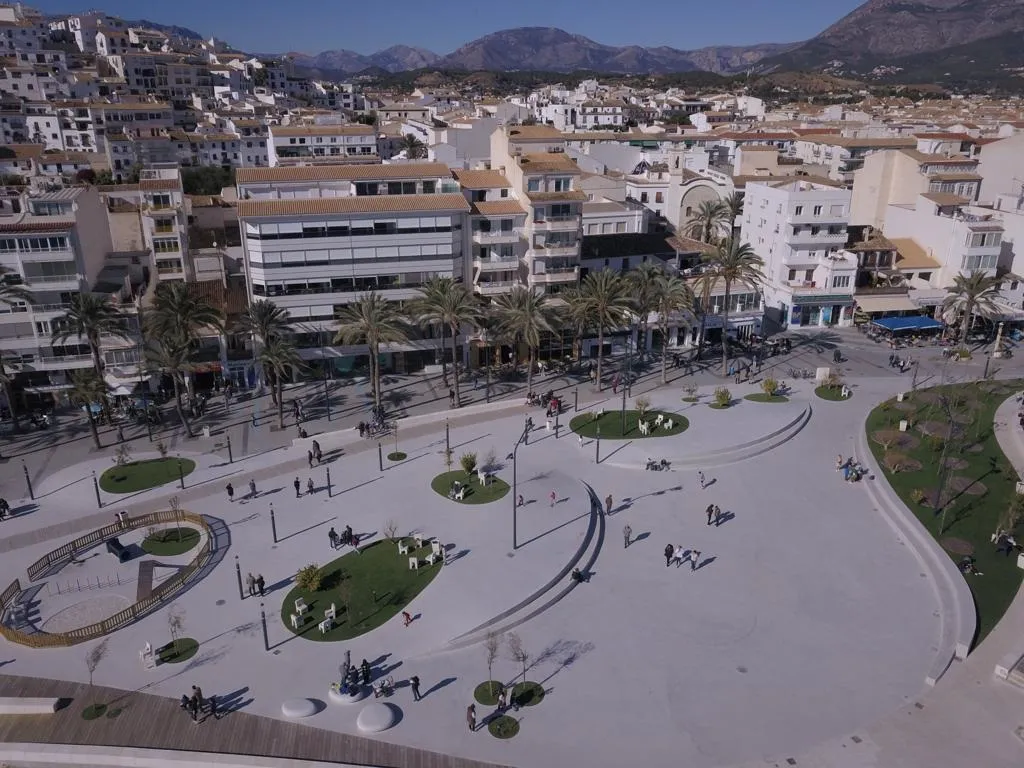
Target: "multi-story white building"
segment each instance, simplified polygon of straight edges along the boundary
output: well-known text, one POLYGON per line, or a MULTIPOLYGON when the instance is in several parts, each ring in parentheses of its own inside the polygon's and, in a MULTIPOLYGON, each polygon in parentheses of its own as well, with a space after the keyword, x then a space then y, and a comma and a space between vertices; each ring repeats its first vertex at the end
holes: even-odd
POLYGON ((861 138, 827 135, 804 135, 794 142, 787 155, 801 160, 807 165, 823 167, 820 173, 832 180, 848 184, 853 183, 856 173, 863 167, 868 157, 873 154, 887 150, 916 149, 917 143, 916 139, 903 137, 861 138))
POLYGON ((268 147, 268 161, 271 166, 300 164, 316 162, 339 163, 347 162, 370 163, 377 161, 377 139, 373 127, 360 124, 346 125, 304 125, 272 126, 269 132, 268 147))
POLYGON ((526 285, 554 294, 579 281, 580 248, 582 233, 582 207, 587 198, 586 194, 579 186, 581 171, 574 161, 565 154, 566 142, 561 132, 547 126, 506 126, 495 131, 491 138, 491 167, 503 174, 511 183, 514 196, 521 200, 528 214, 524 224, 527 246, 524 262, 526 269, 526 285))
MULTIPOLYGON (((408 163, 386 165, 301 166, 288 168, 244 168, 237 171, 238 205, 246 278, 251 298, 267 298, 291 313, 303 357, 323 360, 339 369, 350 370, 358 357, 365 357, 365 347, 332 344, 337 309, 371 290, 390 300, 405 301, 417 297, 419 288, 433 274, 463 279, 470 232, 464 223, 471 208, 444 164, 408 163)), ((398 372, 417 370, 436 361, 442 340, 428 337, 385 349, 385 366, 398 372)))
POLYGON ((767 317, 782 326, 843 325, 851 323, 857 259, 845 251, 851 194, 849 190, 821 183, 795 179, 790 181, 747 182, 740 235, 742 242, 748 243, 763 260, 765 313, 767 317))
POLYGON ((526 272, 523 261, 527 252, 527 245, 525 224, 527 212, 520 201, 513 196, 511 183, 501 172, 494 170, 456 170, 454 174, 470 206, 469 225, 471 244, 472 287, 475 292, 484 296, 506 293, 515 285, 523 283, 526 272))

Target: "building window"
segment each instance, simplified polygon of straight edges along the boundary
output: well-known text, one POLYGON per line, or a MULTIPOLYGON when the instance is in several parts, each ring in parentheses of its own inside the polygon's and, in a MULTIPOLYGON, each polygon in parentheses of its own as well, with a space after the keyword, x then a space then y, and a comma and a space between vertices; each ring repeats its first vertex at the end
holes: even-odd
POLYGON ((648 193, 646 192, 642 192, 640 198, 640 202, 645 204, 648 203, 648 193))
POLYGON ((538 178, 529 178, 527 181, 527 192, 539 192, 541 187, 541 180, 538 178))
POLYGON ((838 275, 833 277, 832 288, 848 288, 850 284, 851 280, 850 275, 838 275))
POLYGON ((663 203, 664 201, 664 197, 663 192, 658 191, 660 192, 656 192, 655 197, 655 203, 663 203))
POLYGON ((553 179, 553 192, 566 192, 570 191, 571 185, 571 179, 567 177, 561 177, 553 179))
POLYGON ((815 216, 819 216, 822 214, 823 206, 819 205, 813 207, 813 215, 815 216))
POLYGON ((616 222, 615 229, 617 233, 622 233, 626 232, 626 226, 625 222, 616 222))
MULTIPOLYGON (((917 276, 923 281, 930 282, 932 276, 932 272, 922 272, 917 276)), ((1013 285, 1017 285, 1014 282, 1013 285)))

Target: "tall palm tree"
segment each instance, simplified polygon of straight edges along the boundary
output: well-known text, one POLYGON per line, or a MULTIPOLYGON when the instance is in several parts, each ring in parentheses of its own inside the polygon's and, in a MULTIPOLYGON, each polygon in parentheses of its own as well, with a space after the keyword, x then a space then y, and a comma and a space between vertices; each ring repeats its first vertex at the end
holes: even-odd
POLYGON ((982 270, 975 270, 967 275, 959 274, 955 275, 953 285, 947 289, 948 293, 942 304, 944 319, 951 323, 959 320, 963 323, 960 335, 960 345, 965 347, 975 314, 988 318, 999 312, 994 300, 998 295, 999 278, 988 276, 982 270))
POLYGON ((763 281, 762 268, 765 264, 749 244, 730 238, 718 245, 714 253, 705 255, 704 259, 710 267, 710 273, 718 280, 724 283, 725 289, 722 314, 723 318, 722 335, 722 376, 728 373, 728 328, 729 308, 732 286, 738 283, 756 289, 763 281))
POLYGON ((207 298, 191 290, 187 283, 160 283, 154 291, 153 304, 147 318, 149 324, 148 333, 156 338, 171 337, 184 340, 191 344, 197 342, 201 330, 208 329, 223 330, 223 314, 207 298))
POLYGON ((582 342, 587 332, 592 326, 588 313, 586 298, 579 287, 574 286, 561 291, 559 295, 565 303, 561 316, 562 322, 572 328, 573 334, 573 357, 578 364, 582 357, 582 342))
POLYGON ((728 226, 730 231, 729 236, 734 236, 736 227, 736 219, 742 215, 744 206, 744 195, 738 191, 735 191, 723 199, 723 203, 729 211, 728 226))
POLYGON ((427 152, 424 143, 412 133, 408 133, 403 136, 399 146, 401 151, 405 151, 406 155, 409 159, 420 159, 426 156, 427 152))
POLYGON ((102 335, 109 335, 124 339, 129 337, 125 316, 112 302, 109 296, 89 293, 79 293, 72 297, 69 310, 54 321, 51 344, 62 345, 71 338, 85 339, 90 349, 95 373, 102 381, 103 377, 103 367, 100 355, 101 339, 102 335))
POLYGON ((639 333, 644 342, 644 347, 641 351, 641 360, 646 352, 646 343, 649 325, 649 315, 656 310, 659 282, 664 274, 663 268, 659 265, 652 262, 644 262, 636 268, 627 273, 626 280, 633 310, 637 313, 639 324, 639 333))
POLYGON ((537 350, 540 345, 542 333, 552 332, 557 323, 557 313, 546 294, 535 292, 523 286, 514 286, 509 293, 496 296, 494 302, 494 310, 499 320, 499 328, 510 337, 527 345, 528 356, 527 392, 532 391, 532 379, 537 350))
POLYGON ((261 350, 259 357, 260 362, 265 368, 273 373, 278 411, 279 428, 284 429, 283 380, 289 369, 298 369, 304 367, 304 363, 295 346, 286 339, 276 336, 271 336, 269 343, 265 344, 261 350))
MULTIPOLYGON (((0 304, 11 306, 17 303, 25 303, 30 304, 34 303, 34 299, 29 290, 22 285, 10 282, 6 279, 6 275, 13 275, 13 270, 0 265, 0 304)), ((0 384, 3 388, 11 415, 14 430, 20 430, 19 416, 14 401, 13 378, 7 369, 6 363, 0 354, 0 384)))
POLYGON ((695 301, 693 291, 684 279, 676 275, 670 275, 662 274, 658 279, 655 287, 654 308, 658 318, 658 325, 662 335, 663 344, 662 365, 662 383, 667 383, 667 348, 668 330, 671 316, 678 312, 693 312, 695 301))
MULTIPOLYGON (((474 295, 461 283, 456 283, 452 277, 433 276, 419 289, 421 296, 414 300, 410 308, 417 322, 421 325, 436 325, 441 327, 443 346, 446 330, 450 331, 455 399, 457 408, 461 403, 456 344, 459 331, 464 325, 474 324, 480 315, 480 307, 474 295)), ((445 359, 442 353, 442 372, 445 378, 445 386, 448 386, 445 368, 445 359)))
MULTIPOLYGON (((249 334, 253 341, 253 353, 254 359, 258 359, 259 349, 268 344, 272 338, 284 338, 289 334, 291 319, 289 311, 280 307, 272 301, 265 299, 257 299, 249 304, 246 311, 238 321, 235 330, 239 332, 249 334)), ((267 380, 266 371, 261 367, 261 377, 263 381, 267 380)))
POLYGON ((703 350, 706 333, 706 324, 710 309, 711 296, 716 282, 715 274, 709 270, 704 270, 695 282, 696 293, 700 298, 700 324, 698 338, 696 358, 700 360, 703 350))
POLYGON ((375 292, 359 296, 355 302, 344 306, 338 313, 337 319, 339 324, 334 343, 349 344, 366 344, 368 348, 372 392, 375 404, 379 410, 381 403, 380 370, 379 356, 381 344, 400 343, 407 340, 406 321, 397 305, 381 297, 375 292))
POLYGON ((92 370, 80 369, 73 372, 71 378, 72 387, 68 394, 73 403, 84 407, 95 446, 97 450, 102 449, 95 416, 92 409, 92 403, 102 403, 106 395, 107 388, 103 380, 92 370))
POLYGON ((188 437, 195 437, 182 404, 182 391, 186 374, 195 369, 191 362, 191 345, 184 339, 167 334, 157 338, 149 339, 146 348, 146 356, 150 368, 170 376, 173 385, 176 411, 188 437))
POLYGON ((690 216, 685 225, 684 233, 688 236, 710 244, 716 243, 721 237, 723 232, 731 228, 729 221, 729 208, 720 200, 706 200, 700 202, 696 211, 690 216))
POLYGON ((603 388, 602 374, 604 333, 621 325, 630 313, 630 299, 625 282, 621 275, 608 269, 604 269, 598 272, 591 272, 584 278, 581 288, 584 304, 591 322, 598 332, 597 377, 598 391, 603 388))

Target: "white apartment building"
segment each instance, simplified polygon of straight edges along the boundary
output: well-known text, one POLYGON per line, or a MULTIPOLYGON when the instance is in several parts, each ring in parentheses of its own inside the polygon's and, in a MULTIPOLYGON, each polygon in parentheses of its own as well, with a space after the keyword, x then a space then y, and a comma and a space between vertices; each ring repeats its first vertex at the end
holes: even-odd
POLYGON ((857 262, 856 257, 845 251, 851 194, 848 189, 804 180, 792 180, 760 182, 747 180, 740 238, 751 246, 763 261, 765 316, 784 327, 803 326, 846 325, 851 323, 857 262))
MULTIPOLYGON (((68 311, 74 294, 88 291, 95 285, 112 244, 104 206, 95 187, 73 187, 38 195, 23 196, 19 202, 20 212, 14 214, 6 204, 0 214, 0 265, 9 270, 8 281, 25 284, 35 302, 0 305, 0 346, 9 370, 17 371, 13 384, 18 396, 57 393, 70 387, 69 376, 75 370, 93 366, 87 341, 71 339, 61 347, 51 345, 55 321, 68 311)), ((104 337, 103 349, 112 353, 133 343, 104 337)))
POLYGON ((874 152, 864 158, 863 167, 855 172, 850 219, 851 224, 872 226, 877 229, 886 229, 885 217, 891 205, 915 205, 919 195, 926 193, 955 195, 971 202, 978 201, 982 177, 977 172, 979 160, 960 155, 928 154, 915 149, 900 149, 874 152))
POLYGON ((978 198, 982 203, 988 204, 996 201, 1000 195, 1010 194, 1017 195, 1024 189, 1024 132, 984 145, 981 149, 978 172, 982 178, 981 189, 978 198))
POLYGON ((303 125, 271 126, 269 130, 268 147, 268 161, 271 166, 290 165, 316 162, 339 163, 349 162, 358 163, 372 163, 377 161, 377 139, 373 127, 360 124, 340 125, 303 125))
POLYGON ((805 164, 823 167, 824 175, 833 180, 848 184, 854 183, 855 175, 864 165, 866 160, 870 155, 887 150, 916 149, 917 139, 902 137, 862 138, 828 135, 805 135, 794 141, 787 155, 802 160, 805 164))
POLYGON ((454 174, 470 207, 469 224, 471 247, 472 288, 478 295, 489 296, 508 292, 515 285, 522 284, 526 273, 524 262, 527 251, 526 228, 527 212, 520 201, 513 196, 511 183, 501 172, 494 170, 455 170, 454 174))
MULTIPOLYGON (((470 233, 465 224, 470 207, 446 165, 431 163, 332 165, 241 169, 237 172, 238 206, 246 279, 251 298, 268 298, 291 313, 303 358, 322 361, 340 371, 350 370, 366 353, 365 347, 332 345, 337 309, 371 290, 390 300, 405 301, 418 297, 418 289, 432 275, 463 278, 470 233)), ((428 336, 385 350, 385 367, 397 372, 414 371, 436 362, 442 340, 428 336)))
POLYGON ((579 281, 580 248, 582 233, 582 205, 587 199, 586 193, 578 187, 582 171, 565 153, 566 143, 562 133, 548 126, 506 126, 495 131, 491 137, 491 166, 511 182, 514 196, 521 200, 528 213, 525 223, 527 246, 524 262, 527 286, 550 293, 555 293, 579 281))

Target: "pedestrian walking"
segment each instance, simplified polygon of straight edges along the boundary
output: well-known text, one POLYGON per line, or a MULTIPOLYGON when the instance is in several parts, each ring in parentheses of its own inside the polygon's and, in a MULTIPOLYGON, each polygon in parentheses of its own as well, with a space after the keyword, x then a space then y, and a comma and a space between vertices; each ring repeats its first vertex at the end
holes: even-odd
POLYGON ((418 677, 414 675, 410 680, 410 686, 412 690, 414 697, 414 701, 418 701, 421 699, 420 688, 420 681, 418 677))
POLYGON ((466 717, 468 727, 471 732, 475 732, 476 728, 476 715, 475 704, 471 703, 467 708, 466 717))
POLYGON ((328 533, 330 544, 332 549, 336 549, 338 544, 338 540, 339 536, 332 526, 328 533))
POLYGON ((226 487, 226 491, 229 498, 229 501, 233 502, 234 498, 234 490, 233 485, 229 482, 226 487))
POLYGON ((407 627, 413 622, 413 617, 406 611, 402 611, 402 615, 405 627, 407 627))
POLYGON ((605 499, 606 515, 612 515, 613 498, 610 493, 605 499))
POLYGON ((714 523, 715 527, 718 527, 721 521, 722 515, 720 507, 716 504, 714 507, 714 523))
POLYGON ((314 484, 312 478, 307 478, 307 494, 312 495, 315 493, 315 489, 314 484))
POLYGON ((522 494, 517 495, 516 507, 520 507, 524 506, 524 498, 522 494))
POLYGON ((256 578, 256 585, 258 592, 261 597, 265 596, 265 582, 264 578, 262 574, 258 574, 256 578))
POLYGON ((192 686, 193 695, 197 700, 198 704, 198 708, 200 712, 204 709, 204 700, 201 688, 196 685, 192 686))
POLYGON ((194 692, 189 701, 190 711, 194 723, 198 723, 198 716, 200 708, 200 704, 199 699, 194 692))
POLYGON ((301 484, 299 479, 297 475, 293 482, 293 486, 296 494, 296 498, 298 498, 302 495, 300 494, 301 484))
POLYGON ((550 507, 553 508, 556 502, 557 496, 556 491, 552 490, 549 495, 550 503, 550 507))
POLYGON ((670 543, 665 546, 664 553, 665 558, 666 562, 666 567, 670 566, 675 550, 673 545, 670 543))
POLYGON ((709 527, 712 523, 712 519, 714 515, 715 506, 713 504, 709 504, 706 509, 707 520, 707 524, 709 527))
POLYGON ((836 471, 840 471, 842 468, 844 463, 842 454, 838 454, 836 458, 835 469, 836 471))
POLYGON ((628 548, 631 542, 632 530, 628 523, 623 527, 624 544, 624 548, 628 548))
POLYGON ((698 477, 700 484, 701 489, 705 489, 706 485, 705 475, 702 471, 698 471, 698 477))
POLYGON ((455 393, 454 389, 449 389, 449 397, 450 405, 453 409, 455 406, 455 393))
MULTIPOLYGON (((582 448, 584 444, 584 439, 582 434, 578 434, 578 442, 580 447, 582 448)), ((1024 419, 1021 420, 1024 421, 1024 419)))
POLYGON ((312 449, 314 457, 318 465, 320 464, 322 455, 321 448, 317 440, 312 441, 312 449))
POLYGON ((312 450, 308 450, 307 455, 308 467, 311 469, 313 466, 314 455, 312 450))
POLYGON ((497 708, 498 712, 503 712, 506 708, 506 690, 503 685, 499 690, 497 700, 497 708))
POLYGON ((369 662, 364 658, 361 663, 360 668, 362 683, 364 685, 369 685, 371 678, 371 668, 369 662))
POLYGON ((255 479, 250 479, 249 484, 249 494, 250 498, 255 498, 257 494, 255 479))
POLYGON ((692 549, 690 553, 691 572, 695 572, 698 566, 698 562, 701 555, 701 550, 692 549))
POLYGON ((891 352, 889 356, 888 361, 889 367, 894 367, 896 358, 895 352, 891 352))
POLYGON ((215 720, 219 720, 219 713, 217 709, 217 705, 216 696, 211 696, 208 700, 208 708, 210 716, 215 720))
POLYGON ((256 579, 250 571, 247 576, 246 580, 249 596, 254 597, 256 594, 256 579))

